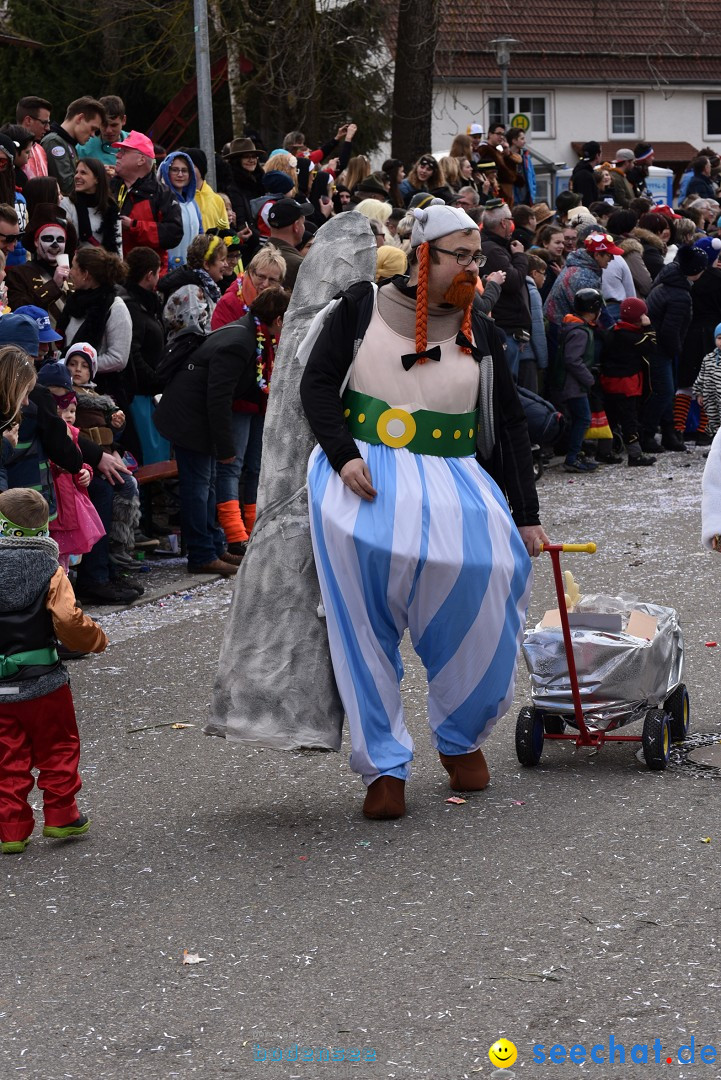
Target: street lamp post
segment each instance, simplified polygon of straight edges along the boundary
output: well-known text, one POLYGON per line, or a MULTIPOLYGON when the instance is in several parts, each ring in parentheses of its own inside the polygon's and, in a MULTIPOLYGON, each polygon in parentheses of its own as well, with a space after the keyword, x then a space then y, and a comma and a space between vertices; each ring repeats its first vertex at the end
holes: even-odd
POLYGON ((501 36, 490 41, 490 45, 495 48, 496 61, 501 73, 501 120, 505 127, 508 123, 508 68, 510 64, 511 49, 521 43, 516 39, 510 36, 501 36))
POLYGON ((207 5, 206 0, 194 0, 193 10, 194 22, 198 113, 199 137, 200 148, 206 153, 208 165, 207 181, 210 186, 216 188, 212 90, 210 68, 210 54, 207 5))

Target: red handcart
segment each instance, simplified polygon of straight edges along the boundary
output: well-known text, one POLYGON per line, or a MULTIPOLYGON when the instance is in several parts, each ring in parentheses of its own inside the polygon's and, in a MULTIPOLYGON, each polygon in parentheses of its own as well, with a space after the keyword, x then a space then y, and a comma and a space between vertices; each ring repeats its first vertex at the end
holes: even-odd
MULTIPOLYGON (((652 770, 664 770, 668 763, 671 743, 683 742, 688 732, 690 715, 688 691, 681 679, 683 672, 683 640, 675 612, 671 609, 647 606, 649 611, 669 613, 664 623, 670 627, 660 665, 656 663, 657 685, 649 691, 649 683, 645 684, 642 693, 633 693, 634 701, 603 701, 601 680, 588 679, 581 692, 560 564, 560 552, 595 553, 595 543, 580 544, 549 544, 542 547, 551 557, 561 625, 563 650, 568 671, 561 671, 562 691, 532 695, 533 704, 520 709, 516 730, 516 752, 521 764, 529 768, 539 763, 545 739, 573 741, 577 747, 599 747, 608 742, 641 743, 646 764, 652 770), (642 719, 643 727, 641 735, 617 734, 617 729, 642 719)), ((623 634, 602 633, 594 636, 600 648, 607 644, 611 648, 634 650, 634 640, 623 634)), ((533 677, 534 671, 524 644, 524 655, 533 677)), ((558 644, 558 629, 547 634, 558 644)), ((549 667, 544 657, 537 665, 547 671, 549 667)), ((638 641, 638 648, 649 648, 650 642, 638 641)), ((529 635, 539 638, 539 631, 529 631, 529 635)), ((536 653, 543 657, 543 647, 536 653)))

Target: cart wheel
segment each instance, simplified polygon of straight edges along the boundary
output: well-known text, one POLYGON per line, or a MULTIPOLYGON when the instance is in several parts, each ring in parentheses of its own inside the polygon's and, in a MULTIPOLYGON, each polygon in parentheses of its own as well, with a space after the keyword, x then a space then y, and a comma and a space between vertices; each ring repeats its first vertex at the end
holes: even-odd
POLYGON ((669 714, 671 738, 673 743, 682 743, 688 735, 690 724, 690 705, 688 692, 685 684, 681 684, 669 695, 664 704, 665 711, 669 714))
POLYGON ((670 718, 663 710, 657 709, 647 711, 644 723, 642 737, 642 744, 645 761, 649 769, 655 771, 660 771, 665 769, 668 763, 670 746, 670 718))
POLYGON ((543 720, 533 707, 523 707, 518 714, 516 733, 516 750, 519 762, 525 767, 532 767, 538 764, 542 754, 544 738, 543 720))
POLYGON ((546 734, 553 735, 563 734, 566 729, 566 722, 562 716, 558 715, 544 715, 543 720, 544 729, 546 734))

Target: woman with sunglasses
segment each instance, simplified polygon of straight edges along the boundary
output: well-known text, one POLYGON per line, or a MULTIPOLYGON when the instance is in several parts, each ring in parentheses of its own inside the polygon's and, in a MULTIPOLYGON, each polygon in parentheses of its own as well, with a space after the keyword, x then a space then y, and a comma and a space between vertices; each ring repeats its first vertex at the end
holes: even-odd
POLYGON ((438 163, 431 154, 425 154, 414 164, 407 177, 399 184, 399 190, 407 207, 415 194, 425 192, 431 193, 444 186, 445 181, 438 163))
POLYGON ((195 198, 197 183, 193 163, 188 155, 181 151, 168 154, 159 167, 159 179, 175 196, 179 204, 183 226, 183 236, 181 242, 168 252, 168 269, 173 270, 186 265, 188 248, 194 239, 203 232, 201 213, 195 198))

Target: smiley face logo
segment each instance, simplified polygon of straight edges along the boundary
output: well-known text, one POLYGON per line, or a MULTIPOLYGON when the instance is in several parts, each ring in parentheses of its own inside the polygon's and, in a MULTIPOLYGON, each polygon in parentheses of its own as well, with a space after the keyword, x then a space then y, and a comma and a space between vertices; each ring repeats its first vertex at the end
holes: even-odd
POLYGON ((498 1068, 507 1068, 513 1065, 517 1058, 517 1047, 509 1040, 504 1038, 500 1038, 489 1048, 488 1055, 491 1063, 498 1068))

